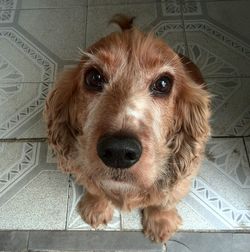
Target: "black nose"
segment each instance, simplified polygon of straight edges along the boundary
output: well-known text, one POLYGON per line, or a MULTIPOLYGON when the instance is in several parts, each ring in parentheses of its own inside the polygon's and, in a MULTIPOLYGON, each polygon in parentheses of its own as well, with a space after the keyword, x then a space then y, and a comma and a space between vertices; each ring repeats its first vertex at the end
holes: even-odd
POLYGON ((119 168, 123 169, 131 167, 134 164, 139 160, 142 152, 142 147, 140 143, 136 138, 130 136, 114 135, 107 136, 109 135, 102 137, 98 142, 97 147, 97 151, 98 155, 105 165, 106 165, 113 168, 119 168))

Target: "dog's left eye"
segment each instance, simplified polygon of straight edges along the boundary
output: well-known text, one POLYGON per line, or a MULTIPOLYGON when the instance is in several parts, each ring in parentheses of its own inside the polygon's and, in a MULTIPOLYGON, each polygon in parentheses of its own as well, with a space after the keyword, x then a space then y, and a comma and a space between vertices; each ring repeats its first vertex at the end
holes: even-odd
POLYGON ((96 91, 100 91, 99 92, 103 90, 104 85, 106 82, 105 78, 101 72, 94 68, 87 71, 87 73, 85 75, 85 83, 88 89, 96 91))
POLYGON ((150 86, 150 88, 151 94, 155 96, 162 96, 168 94, 171 90, 172 85, 173 81, 172 77, 165 75, 160 77, 150 86))

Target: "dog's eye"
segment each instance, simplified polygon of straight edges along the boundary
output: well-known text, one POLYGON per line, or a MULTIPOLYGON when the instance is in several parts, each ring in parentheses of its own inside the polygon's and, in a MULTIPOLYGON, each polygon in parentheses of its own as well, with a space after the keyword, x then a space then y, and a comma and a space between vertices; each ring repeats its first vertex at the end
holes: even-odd
POLYGON ((150 88, 151 94, 155 96, 163 96, 169 93, 171 89, 173 81, 172 77, 165 75, 160 77, 150 86, 150 88))
POLYGON ((105 78, 102 73, 100 73, 97 69, 93 68, 88 71, 87 72, 85 76, 85 83, 88 89, 96 91, 100 91, 99 92, 103 90, 103 87, 106 82, 105 78))

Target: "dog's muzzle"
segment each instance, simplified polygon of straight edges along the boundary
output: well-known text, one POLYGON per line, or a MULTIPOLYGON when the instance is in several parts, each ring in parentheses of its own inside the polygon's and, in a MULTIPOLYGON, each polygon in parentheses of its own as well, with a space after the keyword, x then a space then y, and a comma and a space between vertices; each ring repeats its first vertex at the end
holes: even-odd
POLYGON ((142 147, 140 142, 135 138, 131 136, 119 135, 105 135, 99 139, 97 146, 97 151, 98 155, 105 165, 112 168, 118 168, 125 169, 130 167, 136 163, 140 158, 142 151, 142 147))

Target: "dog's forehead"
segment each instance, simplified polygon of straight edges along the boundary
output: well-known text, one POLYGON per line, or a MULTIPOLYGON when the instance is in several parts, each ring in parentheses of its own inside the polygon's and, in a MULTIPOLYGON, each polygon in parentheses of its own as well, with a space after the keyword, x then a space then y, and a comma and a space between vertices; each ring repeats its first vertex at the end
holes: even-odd
POLYGON ((138 70, 142 69, 147 70, 151 70, 158 69, 165 66, 176 68, 176 61, 177 57, 173 50, 163 41, 155 37, 151 34, 145 34, 137 30, 130 30, 132 31, 118 32, 113 33, 102 39, 93 45, 89 50, 89 51, 94 53, 97 58, 98 58, 99 64, 104 65, 110 70, 115 70, 120 67, 123 67, 125 71, 129 68, 132 68, 138 70))

